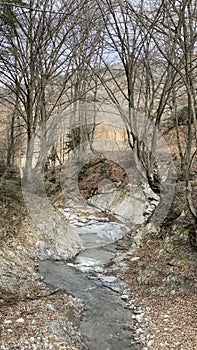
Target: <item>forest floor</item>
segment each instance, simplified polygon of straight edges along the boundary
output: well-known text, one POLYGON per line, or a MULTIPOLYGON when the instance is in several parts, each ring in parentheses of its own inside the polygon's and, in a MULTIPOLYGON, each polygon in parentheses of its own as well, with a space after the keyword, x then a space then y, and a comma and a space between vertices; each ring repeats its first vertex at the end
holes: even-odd
MULTIPOLYGON (((147 348, 153 350, 170 350, 174 349, 179 350, 192 350, 197 348, 197 252, 191 248, 189 242, 184 241, 178 237, 168 236, 164 238, 155 237, 155 234, 150 234, 132 256, 127 254, 123 261, 126 265, 127 269, 123 274, 123 280, 127 282, 134 293, 138 306, 142 311, 143 316, 138 325, 142 330, 138 337, 142 342, 144 338, 149 346, 147 348)), ((121 273, 121 270, 117 269, 115 273, 121 273)))

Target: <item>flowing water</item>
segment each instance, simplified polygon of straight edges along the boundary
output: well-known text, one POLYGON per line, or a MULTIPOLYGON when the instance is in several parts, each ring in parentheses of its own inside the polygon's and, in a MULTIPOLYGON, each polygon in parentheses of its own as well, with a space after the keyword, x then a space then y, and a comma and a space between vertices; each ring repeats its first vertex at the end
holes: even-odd
POLYGON ((113 261, 116 255, 116 241, 125 235, 131 229, 123 223, 115 222, 110 222, 107 218, 98 216, 99 211, 88 207, 82 207, 70 204, 70 207, 63 210, 64 215, 69 219, 72 229, 79 234, 83 242, 84 248, 74 260, 67 263, 63 262, 43 261, 39 263, 40 272, 44 279, 45 283, 64 289, 68 293, 79 298, 85 303, 86 309, 80 323, 80 329, 82 334, 87 340, 87 348, 91 350, 134 350, 139 349, 137 346, 131 345, 132 333, 129 329, 129 321, 131 318, 131 310, 124 307, 125 302, 123 296, 127 287, 127 285, 117 277, 109 274, 107 268, 113 261))

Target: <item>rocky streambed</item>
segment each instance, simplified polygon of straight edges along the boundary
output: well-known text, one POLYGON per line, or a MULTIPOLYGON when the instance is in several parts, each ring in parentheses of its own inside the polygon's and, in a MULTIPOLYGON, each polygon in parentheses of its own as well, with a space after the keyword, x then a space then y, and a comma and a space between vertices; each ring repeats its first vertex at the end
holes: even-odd
MULTIPOLYGON (((32 348, 45 350, 49 348, 70 350, 75 343, 76 349, 141 349, 133 329, 136 319, 142 323, 135 306, 135 302, 132 291, 122 279, 124 264, 119 243, 132 230, 128 218, 132 217, 131 202, 136 209, 140 201, 138 196, 134 204, 128 190, 121 195, 120 191, 115 189, 113 184, 107 184, 101 186, 96 203, 87 202, 81 199, 67 201, 60 206, 61 198, 55 208, 44 193, 32 193, 28 188, 23 190, 23 194, 31 219, 26 216, 16 237, 9 237, 5 240, 0 253, 2 260, 0 265, 1 279, 0 287, 5 295, 0 299, 1 335, 1 348, 8 350, 12 348, 28 349, 32 348), (66 310, 65 301, 76 313, 76 319, 73 324, 73 318, 66 314, 62 308, 62 300, 66 310), (121 264, 121 270, 120 275, 114 271, 121 264), (80 305, 75 307, 75 300, 80 305), (53 297, 54 289, 57 294, 53 297), (9 304, 9 313, 6 311, 9 304), (67 299, 69 294, 71 299, 67 299), (35 270, 35 261, 37 265, 35 270)), ((147 206, 144 200, 137 219, 141 222, 147 206)))
POLYGON ((39 269, 45 283, 62 289, 73 296, 81 299, 85 306, 86 310, 83 314, 80 324, 80 331, 86 340, 87 348, 91 350, 98 350, 103 349, 107 350, 128 349, 132 350, 139 349, 139 345, 134 345, 133 338, 133 332, 131 328, 131 320, 133 316, 134 302, 132 292, 128 288, 127 284, 123 282, 119 276, 114 276, 113 272, 113 262, 118 259, 117 245, 117 241, 126 235, 130 230, 130 226, 127 224, 118 220, 111 221, 107 215, 102 215, 102 211, 91 207, 83 203, 82 205, 70 201, 66 207, 60 210, 68 220, 73 231, 79 235, 83 244, 83 248, 79 254, 73 259, 67 262, 61 261, 53 261, 47 260, 39 262, 39 269))

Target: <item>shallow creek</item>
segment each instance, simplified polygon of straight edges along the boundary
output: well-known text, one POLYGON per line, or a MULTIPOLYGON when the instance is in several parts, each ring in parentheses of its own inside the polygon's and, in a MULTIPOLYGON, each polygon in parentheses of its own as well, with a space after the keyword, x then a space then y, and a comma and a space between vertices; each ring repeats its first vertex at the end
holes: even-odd
POLYGON ((66 262, 40 261, 39 266, 40 272, 44 279, 45 283, 61 288, 85 302, 86 309, 80 323, 80 330, 82 334, 87 340, 87 349, 94 350, 136 350, 138 348, 131 344, 132 334, 128 326, 133 312, 128 308, 124 307, 127 297, 126 293, 127 285, 119 278, 110 274, 110 266, 117 255, 116 245, 116 241, 124 236, 131 229, 124 223, 116 222, 112 222, 106 217, 102 217, 101 212, 88 206, 78 206, 74 203, 70 202, 69 207, 60 210, 66 216, 70 223, 72 230, 78 233, 83 243, 84 249, 72 261, 66 262))

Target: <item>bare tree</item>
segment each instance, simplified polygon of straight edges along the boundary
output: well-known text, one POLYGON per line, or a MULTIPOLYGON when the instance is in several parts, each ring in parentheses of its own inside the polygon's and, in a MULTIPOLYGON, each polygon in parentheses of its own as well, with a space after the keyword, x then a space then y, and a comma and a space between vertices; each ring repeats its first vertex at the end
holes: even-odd
MULTIPOLYGON (((32 141, 35 135, 38 125, 43 125, 43 137, 45 134, 45 122, 56 111, 58 106, 61 105, 65 107, 72 102, 69 98, 69 92, 71 88, 71 79, 78 69, 80 64, 73 64, 73 57, 76 57, 78 46, 78 42, 73 46, 72 38, 76 23, 80 21, 80 13, 85 1, 76 4, 71 1, 59 1, 55 3, 51 0, 40 1, 42 0, 29 0, 28 3, 16 3, 12 5, 5 3, 4 8, 4 13, 1 19, 2 25, 2 46, 0 54, 1 61, 0 70, 1 83, 5 85, 12 93, 14 105, 17 95, 17 112, 24 121, 27 135, 27 146, 26 169, 32 169, 32 159, 34 151, 34 145, 32 141)), ((46 139, 42 137, 42 143, 46 139)))
MULTIPOLYGON (((154 191, 160 191, 159 176, 155 163, 158 133, 162 115, 167 105, 169 96, 172 89, 176 74, 169 63, 163 60, 157 46, 152 38, 151 29, 147 30, 143 24, 144 16, 147 8, 143 1, 136 2, 115 0, 99 1, 98 2, 102 18, 105 28, 103 32, 102 41, 103 47, 100 70, 98 74, 101 82, 108 94, 109 98, 116 106, 119 110, 124 121, 128 136, 129 143, 135 157, 136 165, 140 172, 147 180, 154 191), (143 123, 143 138, 140 134, 141 130, 138 127, 138 123, 139 111, 143 112, 144 118, 143 123), (150 120, 154 126, 151 138, 148 135, 150 120), (126 107, 126 111, 121 107, 126 107)), ((173 48, 168 53, 169 59, 173 59, 174 53, 173 48)))
MULTIPOLYGON (((196 94, 196 85, 197 63, 196 48, 197 38, 196 34, 197 22, 197 6, 196 1, 190 0, 183 0, 178 2, 174 1, 169 2, 165 1, 157 1, 157 11, 152 12, 151 16, 146 14, 142 20, 144 26, 150 34, 162 57, 169 65, 174 72, 176 72, 177 80, 175 86, 180 85, 185 92, 185 103, 187 106, 187 138, 185 148, 185 150, 180 143, 178 124, 177 120, 177 139, 179 147, 179 152, 182 162, 183 172, 186 184, 186 189, 188 205, 191 212, 197 222, 197 213, 192 200, 192 190, 191 179, 192 165, 196 156, 197 138, 196 105, 197 107, 196 94), (173 56, 168 56, 169 47, 171 47, 173 51, 173 56), (167 44, 169 45, 167 51, 167 44), (154 25, 154 31, 152 29, 154 25)), ((173 91, 173 104, 175 112, 177 111, 177 105, 178 101, 173 91)))

